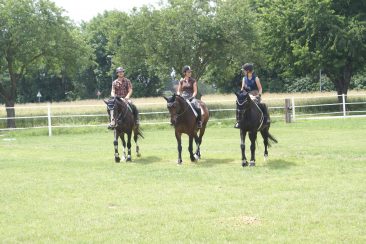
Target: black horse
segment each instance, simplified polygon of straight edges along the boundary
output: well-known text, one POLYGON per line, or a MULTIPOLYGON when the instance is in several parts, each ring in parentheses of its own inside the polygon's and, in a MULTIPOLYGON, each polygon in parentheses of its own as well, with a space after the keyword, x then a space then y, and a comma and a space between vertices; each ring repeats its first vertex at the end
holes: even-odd
POLYGON ((189 136, 189 145, 188 150, 190 154, 190 158, 192 162, 200 159, 201 155, 200 150, 200 146, 202 142, 202 138, 205 132, 206 126, 209 119, 209 112, 206 105, 201 101, 199 101, 202 111, 202 128, 197 128, 196 117, 192 109, 192 107, 182 96, 174 94, 174 95, 168 98, 164 97, 167 102, 167 107, 170 113, 171 117, 171 123, 175 128, 175 134, 178 145, 178 164, 182 164, 182 159, 181 154, 182 150, 181 141, 181 136, 183 132, 189 136), (195 154, 193 154, 193 140, 194 138, 197 148, 195 154))
POLYGON ((265 149, 264 156, 266 161, 268 154, 267 148, 271 146, 269 140, 277 144, 277 140, 269 133, 270 124, 269 113, 267 120, 268 122, 264 124, 264 117, 262 109, 267 109, 265 104, 258 104, 252 100, 248 91, 235 92, 235 94, 237 97, 236 106, 239 113, 239 122, 241 143, 242 161, 242 166, 244 167, 249 166, 245 154, 245 137, 248 132, 251 143, 250 149, 251 151, 251 157, 249 165, 251 166, 255 166, 255 155, 257 132, 259 131, 263 137, 265 149))
POLYGON ((136 151, 137 157, 140 157, 138 142, 138 138, 143 136, 140 127, 136 124, 135 120, 132 106, 129 104, 122 98, 113 97, 107 101, 103 101, 107 104, 107 110, 109 115, 110 123, 109 128, 114 130, 114 140, 115 158, 115 162, 119 163, 121 159, 118 152, 118 138, 121 138, 123 147, 123 156, 122 160, 131 161, 131 143, 132 131, 134 134, 134 139, 136 146, 136 151), (127 146, 128 152, 126 158, 126 142, 124 136, 127 133, 127 146))

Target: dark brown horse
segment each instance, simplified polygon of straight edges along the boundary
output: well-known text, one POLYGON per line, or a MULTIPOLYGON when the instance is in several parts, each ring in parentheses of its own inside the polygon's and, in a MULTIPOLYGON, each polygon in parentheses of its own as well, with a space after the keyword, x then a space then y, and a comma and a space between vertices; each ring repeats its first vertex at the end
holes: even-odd
POLYGON ((109 115, 110 123, 109 128, 114 130, 114 137, 115 161, 117 163, 119 163, 121 159, 118 152, 118 138, 122 139, 123 149, 123 156, 122 160, 131 161, 131 143, 132 131, 134 134, 134 139, 136 146, 136 153, 137 157, 140 157, 138 142, 138 138, 143 136, 139 126, 135 122, 134 116, 130 105, 124 99, 115 97, 108 100, 109 101, 104 101, 107 105, 107 110, 109 115), (126 142, 124 136, 127 133, 127 146, 128 152, 126 158, 126 142))
POLYGON ((167 107, 169 111, 171 118, 171 123, 175 128, 175 134, 178 145, 178 164, 182 164, 182 159, 181 154, 182 150, 181 139, 181 135, 184 133, 189 136, 189 145, 188 150, 190 154, 190 158, 192 162, 201 159, 200 146, 202 142, 202 138, 205 132, 206 126, 209 119, 209 112, 204 102, 199 101, 202 111, 202 128, 198 129, 197 126, 196 117, 192 109, 192 108, 184 98, 176 94, 175 94, 169 98, 163 97, 167 102, 167 107), (193 140, 194 138, 197 148, 195 154, 193 154, 193 140))
POLYGON ((259 105, 254 101, 252 100, 248 91, 243 91, 239 93, 234 93, 237 97, 236 105, 239 113, 239 122, 241 143, 242 161, 242 166, 244 167, 249 166, 245 154, 245 138, 247 133, 249 133, 249 138, 251 142, 250 148, 251 152, 250 166, 255 166, 255 155, 257 132, 259 131, 263 137, 265 149, 264 154, 266 160, 268 156, 268 152, 267 148, 271 145, 269 140, 277 144, 277 140, 269 133, 270 123, 264 124, 263 125, 264 119, 262 109, 268 109, 263 103, 259 105), (261 109, 260 106, 265 106, 261 109))

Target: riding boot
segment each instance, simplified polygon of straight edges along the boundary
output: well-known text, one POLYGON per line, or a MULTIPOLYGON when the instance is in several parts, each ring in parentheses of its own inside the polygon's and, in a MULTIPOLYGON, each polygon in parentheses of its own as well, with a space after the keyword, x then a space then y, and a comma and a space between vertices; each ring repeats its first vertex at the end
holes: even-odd
POLYGON ((134 118, 135 119, 135 123, 138 127, 140 123, 139 118, 139 112, 136 106, 134 105, 132 105, 134 118))
POLYGON ((265 104, 261 103, 260 106, 261 109, 263 113, 263 125, 268 125, 270 124, 270 120, 267 106, 265 104))
POLYGON ((234 128, 235 128, 239 129, 240 127, 239 123, 240 119, 239 116, 239 112, 240 111, 236 110, 236 124, 235 122, 234 128))
POLYGON ((197 115, 197 127, 198 129, 202 128, 201 109, 199 108, 196 109, 197 115))

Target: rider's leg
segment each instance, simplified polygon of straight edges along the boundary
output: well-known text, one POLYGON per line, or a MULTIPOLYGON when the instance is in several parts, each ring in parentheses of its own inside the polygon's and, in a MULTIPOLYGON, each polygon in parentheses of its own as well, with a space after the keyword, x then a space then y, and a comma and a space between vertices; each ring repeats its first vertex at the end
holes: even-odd
POLYGON ((197 113, 197 128, 202 128, 202 117, 201 119, 202 115, 201 108, 199 103, 195 98, 192 102, 193 105, 197 113))
POLYGON ((139 125, 140 121, 139 123, 139 112, 136 106, 131 102, 131 103, 128 104, 131 106, 131 107, 135 122, 136 125, 139 125))

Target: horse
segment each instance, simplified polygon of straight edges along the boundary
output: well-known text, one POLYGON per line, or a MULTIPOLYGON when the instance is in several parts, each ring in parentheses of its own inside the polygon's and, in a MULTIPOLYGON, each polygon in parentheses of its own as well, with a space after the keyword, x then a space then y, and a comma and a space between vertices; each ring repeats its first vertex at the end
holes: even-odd
POLYGON ((190 154, 190 159, 193 163, 201 158, 200 147, 202 143, 202 138, 205 132, 206 126, 209 119, 209 112, 204 102, 198 100, 200 104, 202 111, 201 119, 202 121, 202 126, 199 130, 197 127, 196 117, 191 106, 186 99, 179 95, 175 94, 169 98, 163 97, 167 102, 167 107, 169 111, 171 118, 171 123, 175 129, 175 136, 177 141, 178 147, 178 165, 182 164, 183 160, 182 162, 181 152, 182 154, 181 136, 183 133, 189 135, 189 145, 188 150, 190 154), (195 154, 193 154, 193 140, 194 138, 197 148, 195 154))
POLYGON ((131 107, 125 99, 121 98, 114 97, 109 99, 108 101, 104 100, 107 106, 107 110, 109 117, 110 123, 109 128, 114 130, 114 143, 113 141, 115 152, 115 162, 118 163, 121 161, 118 151, 118 138, 122 139, 123 151, 123 156, 122 160, 127 162, 132 161, 131 152, 131 143, 132 131, 134 134, 133 140, 134 139, 136 146, 136 154, 139 158, 141 155, 139 151, 138 140, 139 137, 143 138, 143 135, 139 125, 136 124, 133 113, 131 107), (125 134, 127 134, 127 146, 128 152, 126 158, 126 147, 125 134))
MULTIPOLYGON (((264 120, 263 112, 260 106, 264 106, 263 110, 268 108, 263 104, 258 105, 255 101, 253 101, 248 91, 245 90, 240 92, 234 92, 237 98, 236 103, 237 110, 239 113, 239 122, 241 143, 242 163, 242 167, 248 166, 248 162, 245 155, 245 138, 247 133, 249 134, 249 138, 251 142, 250 151, 251 149, 251 157, 250 161, 249 166, 255 166, 255 154, 257 134, 258 130, 260 132, 264 141, 265 150, 264 151, 264 157, 266 161, 268 157, 268 149, 271 145, 270 141, 275 143, 279 143, 269 132, 270 122, 263 124, 264 120)), ((268 121, 270 121, 269 114, 268 115, 268 121)))

